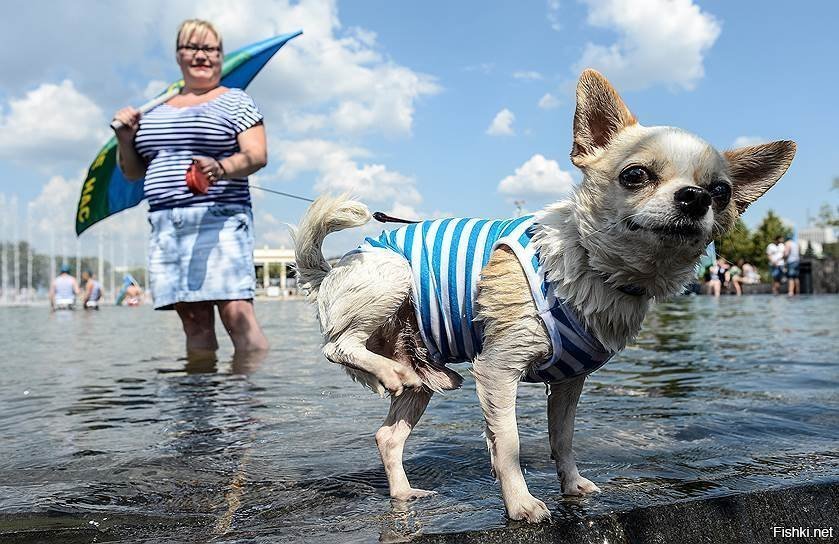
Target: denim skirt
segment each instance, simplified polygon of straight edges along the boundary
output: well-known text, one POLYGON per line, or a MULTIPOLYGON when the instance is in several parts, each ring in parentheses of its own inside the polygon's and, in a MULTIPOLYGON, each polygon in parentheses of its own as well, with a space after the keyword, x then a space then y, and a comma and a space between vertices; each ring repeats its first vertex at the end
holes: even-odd
POLYGON ((150 212, 148 220, 151 226, 148 269, 155 310, 172 310, 177 302, 192 302, 253 299, 255 286, 255 273, 253 261, 253 218, 251 208, 243 205, 218 204, 213 206, 174 208, 150 212))

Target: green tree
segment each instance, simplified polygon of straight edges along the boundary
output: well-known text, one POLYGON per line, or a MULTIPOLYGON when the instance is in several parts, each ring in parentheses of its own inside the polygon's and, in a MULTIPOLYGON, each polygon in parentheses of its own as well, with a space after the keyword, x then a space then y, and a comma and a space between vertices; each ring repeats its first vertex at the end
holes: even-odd
MULTIPOLYGON (((823 203, 817 213, 816 220, 812 223, 818 227, 831 227, 835 228, 839 227, 839 204, 834 209, 829 203, 823 203)), ((839 177, 835 177, 832 181, 832 185, 831 190, 839 190, 839 177)))
POLYGON ((751 233, 741 218, 738 218, 734 228, 723 237, 715 241, 715 245, 718 255, 734 263, 741 259, 754 263, 755 249, 751 233))
POLYGON ((839 205, 837 206, 835 211, 828 203, 823 203, 818 211, 816 220, 814 221, 814 225, 818 227, 839 227, 839 205))

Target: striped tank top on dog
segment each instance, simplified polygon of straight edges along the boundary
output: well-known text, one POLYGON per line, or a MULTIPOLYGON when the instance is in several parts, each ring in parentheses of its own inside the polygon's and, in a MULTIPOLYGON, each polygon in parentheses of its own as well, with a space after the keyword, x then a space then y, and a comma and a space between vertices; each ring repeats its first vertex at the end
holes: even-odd
POLYGON ((551 357, 530 370, 523 380, 533 382, 554 382, 591 373, 607 362, 613 356, 584 327, 562 301, 558 300, 544 274, 536 249, 531 242, 536 221, 533 215, 514 219, 492 220, 462 218, 425 221, 382 233, 379 238, 367 238, 359 250, 387 249, 400 253, 410 264, 413 277, 413 300, 421 335, 431 356, 439 363, 469 361, 482 349, 482 324, 475 320, 475 299, 480 272, 489 261, 492 251, 500 245, 508 246, 516 255, 526 275, 537 310, 548 331, 552 346, 551 357))

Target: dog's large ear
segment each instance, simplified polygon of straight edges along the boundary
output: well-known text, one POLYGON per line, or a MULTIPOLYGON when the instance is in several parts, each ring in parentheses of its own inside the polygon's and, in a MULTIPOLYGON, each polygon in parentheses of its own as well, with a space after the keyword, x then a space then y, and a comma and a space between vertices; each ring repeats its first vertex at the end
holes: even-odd
POLYGON ((576 166, 581 167, 602 148, 606 147, 613 137, 624 128, 637 123, 636 119, 627 107, 611 84, 597 71, 587 68, 580 77, 576 91, 576 108, 573 125, 574 141, 570 159, 576 166))
POLYGON ((788 169, 796 152, 796 143, 784 140, 758 145, 745 147, 723 153, 728 163, 729 171, 733 185, 733 198, 739 213, 743 213, 749 205, 755 201, 776 183, 788 169))

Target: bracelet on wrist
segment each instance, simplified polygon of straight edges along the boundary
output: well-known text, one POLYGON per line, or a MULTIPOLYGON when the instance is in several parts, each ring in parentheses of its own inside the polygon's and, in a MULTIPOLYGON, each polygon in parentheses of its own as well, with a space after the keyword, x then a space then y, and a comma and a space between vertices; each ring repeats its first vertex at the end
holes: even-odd
POLYGON ((220 173, 218 177, 219 180, 224 178, 226 175, 226 171, 224 167, 221 162, 222 161, 217 160, 217 164, 220 171, 220 173))

